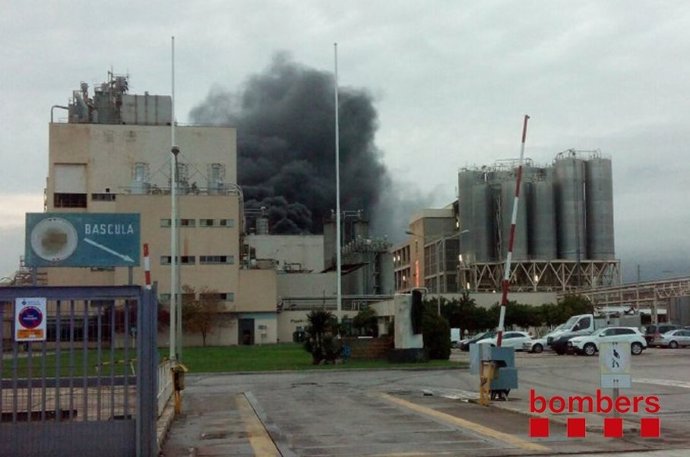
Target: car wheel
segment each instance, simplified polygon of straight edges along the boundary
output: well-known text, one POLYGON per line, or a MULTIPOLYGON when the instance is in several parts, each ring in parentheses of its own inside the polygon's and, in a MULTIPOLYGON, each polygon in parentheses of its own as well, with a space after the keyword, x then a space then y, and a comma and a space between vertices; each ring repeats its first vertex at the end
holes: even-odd
POLYGON ((543 352, 543 346, 540 344, 535 344, 532 349, 533 352, 535 353, 539 353, 543 352))
POLYGON ((588 343, 584 346, 583 350, 584 354, 588 356, 593 356, 596 352, 596 346, 592 343, 588 343))
POLYGON ((676 341, 672 341, 669 343, 669 347, 674 349, 678 348, 678 343, 676 341))
POLYGON ((631 353, 634 355, 639 355, 641 354, 643 350, 643 346, 639 343, 635 342, 636 343, 632 343, 631 348, 631 353))

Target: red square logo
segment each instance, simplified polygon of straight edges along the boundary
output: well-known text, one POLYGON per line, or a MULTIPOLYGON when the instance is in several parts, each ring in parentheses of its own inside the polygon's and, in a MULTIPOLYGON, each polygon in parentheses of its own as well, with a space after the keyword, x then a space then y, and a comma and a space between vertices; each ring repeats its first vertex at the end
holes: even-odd
POLYGON ((529 436, 533 438, 542 438, 549 437, 550 434, 549 429, 549 418, 543 418, 531 417, 529 420, 529 436))
POLYGON ((604 419, 604 425, 603 429, 605 437, 610 438, 622 438, 623 434, 623 422, 622 418, 612 418, 608 417, 604 419))
POLYGON ((567 438, 584 438, 586 434, 586 421, 584 417, 579 417, 575 418, 567 418, 567 438))
POLYGON ((657 417, 646 417, 640 419, 640 437, 647 438, 660 438, 660 419, 657 417))

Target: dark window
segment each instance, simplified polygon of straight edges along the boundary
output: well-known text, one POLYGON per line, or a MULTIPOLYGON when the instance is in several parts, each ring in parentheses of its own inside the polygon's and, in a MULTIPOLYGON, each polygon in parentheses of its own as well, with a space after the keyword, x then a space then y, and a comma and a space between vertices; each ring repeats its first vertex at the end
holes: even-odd
POLYGON ((92 201, 115 201, 116 199, 116 194, 112 193, 92 193, 91 195, 92 201))
POLYGON ((230 255, 218 255, 214 256, 200 256, 200 264, 234 264, 234 256, 230 255))
POLYGON ((87 194, 83 193, 54 193, 54 207, 59 208, 87 208, 87 194))

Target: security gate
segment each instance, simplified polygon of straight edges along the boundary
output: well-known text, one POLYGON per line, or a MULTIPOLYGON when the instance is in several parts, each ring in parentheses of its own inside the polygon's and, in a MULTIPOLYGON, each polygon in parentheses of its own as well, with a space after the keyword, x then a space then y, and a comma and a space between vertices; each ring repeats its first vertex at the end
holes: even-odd
POLYGON ((14 456, 151 457, 157 455, 156 432, 157 353, 156 348, 156 325, 157 305, 154 292, 135 286, 112 287, 16 287, 0 288, 0 336, 2 351, 0 362, 0 455, 14 456), (27 334, 17 333, 25 325, 30 327, 42 319, 46 320, 42 339, 23 341, 27 334), (35 298, 45 299, 45 306, 27 313, 23 311, 22 304, 35 298))

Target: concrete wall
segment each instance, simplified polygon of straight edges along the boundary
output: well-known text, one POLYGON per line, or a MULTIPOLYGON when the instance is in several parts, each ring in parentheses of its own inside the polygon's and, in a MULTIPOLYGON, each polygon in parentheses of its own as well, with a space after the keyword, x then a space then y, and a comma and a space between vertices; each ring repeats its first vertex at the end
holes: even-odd
POLYGON ((237 296, 236 306, 235 310, 238 312, 266 312, 275 314, 278 302, 276 274, 275 270, 239 270, 239 293, 237 296))
POLYGON ((279 332, 278 333, 278 338, 280 342, 291 342, 293 337, 293 333, 300 327, 305 330, 308 325, 307 316, 310 311, 284 311, 277 315, 277 320, 279 332))
POLYGON ((335 272, 314 274, 312 273, 293 273, 277 274, 278 294, 280 298, 295 297, 310 297, 317 298, 324 297, 331 298, 336 296, 337 292, 337 281, 335 272))

